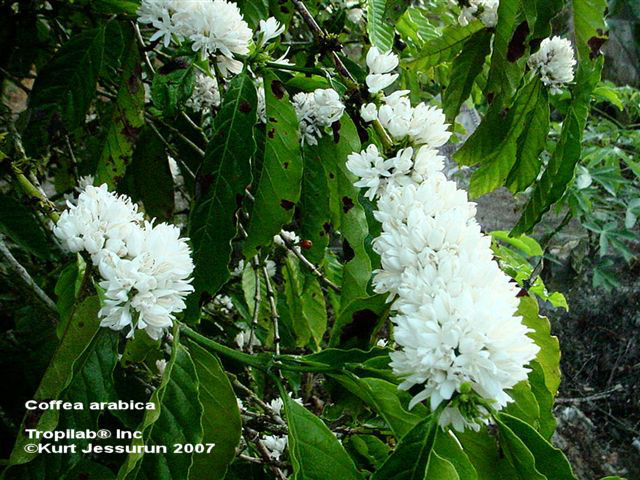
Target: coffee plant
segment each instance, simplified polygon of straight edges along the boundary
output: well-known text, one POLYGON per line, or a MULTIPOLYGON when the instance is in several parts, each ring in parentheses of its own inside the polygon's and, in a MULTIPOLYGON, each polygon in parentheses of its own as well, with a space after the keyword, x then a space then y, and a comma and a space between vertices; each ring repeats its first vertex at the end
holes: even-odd
MULTIPOLYGON (((0 2, 2 95, 0 237, 4 333, 1 354, 10 392, 1 409, 7 459, 3 479, 363 479, 560 480, 576 478, 565 455, 550 442, 556 426, 552 410, 560 382, 560 347, 539 307, 540 301, 568 309, 563 295, 548 291, 538 274, 545 247, 528 235, 554 205, 568 205, 589 229, 609 239, 604 245, 624 250, 624 235, 588 196, 593 182, 620 196, 628 230, 635 226, 640 209, 625 172, 608 181, 613 165, 592 147, 603 125, 589 122, 592 101, 620 101, 617 93, 600 81, 606 37, 605 0, 91 0, 0 2), (526 200, 512 231, 481 232, 473 199, 504 187, 526 200), (473 169, 468 193, 445 175, 452 164, 473 169), (459 121, 461 110, 479 112, 482 122, 468 133, 459 121)), ((635 174, 637 167, 629 156, 625 165, 635 174)))

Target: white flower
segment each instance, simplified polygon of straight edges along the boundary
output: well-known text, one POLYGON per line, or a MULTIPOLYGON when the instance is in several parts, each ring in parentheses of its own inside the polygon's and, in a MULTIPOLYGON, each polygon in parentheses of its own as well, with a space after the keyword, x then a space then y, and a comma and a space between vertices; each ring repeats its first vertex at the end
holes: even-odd
POLYGON ((340 100, 339 94, 334 89, 318 89, 311 93, 300 92, 293 96, 292 102, 295 108, 298 120, 302 144, 317 145, 317 139, 321 137, 323 130, 341 118, 344 112, 344 105, 340 100))
POLYGON ((275 262, 271 260, 267 260, 265 265, 267 272, 267 276, 271 277, 275 276, 276 272, 276 264, 275 262))
POLYGON ((278 436, 268 435, 263 438, 263 443, 265 447, 269 450, 270 457, 275 460, 279 460, 287 446, 287 436, 278 436))
POLYGON ((221 312, 227 314, 231 313, 234 308, 233 302, 229 296, 223 295, 216 295, 213 299, 213 303, 220 308, 221 312))
POLYGON ((539 50, 531 56, 528 61, 529 67, 539 73, 542 80, 545 85, 550 87, 553 93, 557 93, 564 84, 571 82, 574 78, 574 73, 573 68, 576 63, 572 46, 569 40, 556 36, 551 38, 545 38, 541 43, 539 50))
POLYGON ((162 223, 155 225, 149 222, 142 222, 142 215, 128 198, 109 192, 105 184, 99 187, 87 186, 79 196, 76 205, 68 203, 68 209, 63 212, 53 231, 66 249, 73 252, 85 251, 89 253, 102 278, 99 284, 104 291, 104 303, 99 313, 102 318, 101 325, 116 330, 131 327, 129 337, 133 335, 135 328, 144 329, 154 339, 160 338, 166 329, 172 326, 175 315, 186 307, 184 299, 193 289, 189 278, 194 268, 188 245, 176 227, 162 223))
POLYGON ((265 125, 267 120, 266 115, 266 102, 264 86, 264 82, 263 78, 259 78, 257 84, 257 106, 258 120, 265 125))
POLYGON ((258 43, 258 47, 262 48, 264 45, 273 39, 276 38, 284 32, 284 25, 281 25, 274 17, 270 17, 266 20, 260 20, 259 25, 258 36, 259 38, 258 43))
POLYGON ((247 329, 240 332, 236 335, 234 339, 239 349, 243 350, 245 346, 260 346, 261 344, 260 340, 257 337, 253 331, 247 329))
POLYGON ((300 242, 300 237, 294 232, 287 231, 282 229, 281 232, 273 237, 273 240, 275 244, 282 247, 286 247, 287 243, 291 244, 296 245, 300 242))
POLYGON ((364 122, 372 122, 377 119, 378 113, 377 107, 374 103, 370 103, 365 105, 363 104, 360 111, 360 114, 364 122))
POLYGON ((167 361, 163 359, 159 360, 156 360, 155 364, 158 371, 161 376, 163 375, 167 365, 167 361))
POLYGON ((220 105, 221 99, 216 79, 202 73, 198 71, 195 78, 195 84, 191 98, 185 104, 197 112, 205 111, 206 112, 220 105))
MULTIPOLYGON (((180 41, 185 40, 191 41, 193 50, 200 52, 203 59, 209 55, 218 53, 226 58, 225 62, 237 62, 233 55, 246 55, 249 51, 249 45, 251 41, 252 32, 244 20, 237 5, 226 0, 143 0, 138 12, 138 19, 140 23, 152 25, 157 31, 151 37, 152 41, 161 38, 166 48, 174 37, 180 41)), ((238 72, 237 63, 231 64, 225 63, 225 71, 238 72)))
POLYGON ((486 27, 494 27, 497 25, 498 17, 499 0, 468 0, 468 6, 463 6, 458 19, 460 25, 465 26, 475 19, 479 19, 486 27))
POLYGON ((360 178, 354 185, 361 188, 367 188, 366 197, 373 201, 379 190, 385 183, 385 179, 391 176, 392 161, 385 160, 380 154, 375 144, 371 144, 368 148, 358 153, 355 152, 349 155, 346 163, 347 169, 360 178))
MULTIPOLYGON (((284 405, 283 401, 279 396, 278 398, 271 400, 269 404, 270 407, 275 414, 280 415, 283 407, 284 405)), ((291 399, 298 404, 302 406, 303 404, 302 399, 300 398, 293 398, 291 392, 287 393, 291 399)))
POLYGON ((384 89, 392 84, 398 78, 398 74, 390 74, 398 65, 399 60, 397 56, 391 52, 382 53, 374 46, 369 49, 367 54, 366 61, 369 70, 369 74, 366 78, 366 83, 370 93, 376 93, 384 89))
POLYGON ((346 14, 348 19, 353 23, 356 24, 360 23, 360 22, 364 17, 365 11, 361 8, 353 8, 348 10, 347 10, 346 14))

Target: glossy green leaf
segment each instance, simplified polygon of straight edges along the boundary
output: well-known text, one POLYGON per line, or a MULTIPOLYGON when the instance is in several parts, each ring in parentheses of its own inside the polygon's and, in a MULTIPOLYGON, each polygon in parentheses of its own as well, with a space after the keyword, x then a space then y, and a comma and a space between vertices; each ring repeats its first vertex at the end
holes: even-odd
POLYGON ((401 439, 406 434, 418 423, 424 418, 416 413, 412 413, 405 409, 408 402, 401 402, 401 396, 404 392, 399 391, 397 385, 391 383, 377 378, 359 378, 354 375, 329 375, 353 394, 358 397, 376 411, 386 422, 393 432, 397 439, 401 439))
POLYGON ((393 45, 394 31, 394 24, 386 21, 385 16, 385 8, 386 0, 367 0, 367 32, 372 45, 377 47, 382 52, 390 51, 393 45))
POLYGON ((118 480, 150 479, 159 480, 186 479, 193 460, 193 453, 175 453, 173 444, 200 444, 204 435, 201 420, 203 409, 198 398, 199 383, 194 364, 187 350, 178 343, 179 339, 176 329, 174 337, 173 353, 165 368, 161 382, 149 401, 155 404, 155 410, 146 410, 143 420, 136 430, 142 432, 143 439, 134 439, 131 444, 134 447, 146 445, 148 447, 167 446, 167 452, 148 453, 136 451, 128 455, 118 474, 118 480))
POLYGON ((310 342, 318 349, 326 329, 327 321, 326 307, 323 293, 317 278, 309 273, 303 274, 300 270, 298 259, 293 254, 289 253, 286 258, 283 273, 285 283, 284 288, 293 328, 297 341, 297 346, 305 346, 310 342))
POLYGON ((522 480, 550 480, 536 468, 536 464, 534 456, 525 443, 507 425, 498 418, 496 420, 499 432, 500 444, 506 458, 513 466, 518 475, 515 478, 522 480))
POLYGON ((541 414, 537 399, 533 392, 530 384, 526 381, 521 381, 508 391, 509 396, 514 400, 503 409, 504 412, 521 419, 539 430, 540 426, 539 418, 541 414))
POLYGON ((255 198, 247 231, 248 236, 244 243, 243 251, 247 259, 254 256, 258 248, 271 244, 274 235, 278 234, 283 226, 291 221, 296 203, 300 200, 303 165, 298 133, 298 122, 294 108, 282 83, 272 72, 264 76, 267 131, 264 158, 260 178, 256 180, 255 198))
POLYGON ((384 15, 384 21, 388 24, 394 25, 398 20, 405 12, 411 5, 411 0, 386 0, 384 15))
POLYGON ((464 27, 457 25, 446 27, 441 35, 426 42, 417 56, 408 62, 409 67, 417 69, 426 69, 453 59, 463 48, 469 38, 477 32, 482 30, 483 26, 479 21, 475 21, 464 27))
POLYGON ((348 438, 349 444, 357 453, 366 458, 368 462, 376 468, 380 466, 385 461, 389 454, 390 450, 389 446, 377 437, 374 435, 354 435, 348 438))
POLYGON ((189 480, 199 480, 224 478, 228 465, 235 457, 235 451, 240 439, 242 427, 242 422, 236 398, 229 380, 217 358, 195 343, 190 341, 189 350, 198 375, 199 390, 198 397, 203 409, 202 418, 203 435, 202 443, 214 443, 216 447, 209 453, 194 454, 194 461, 189 474, 189 480))
POLYGON ((458 432, 454 432, 455 436, 462 445, 464 453, 466 454, 473 466, 476 472, 478 480, 516 480, 520 479, 515 469, 505 457, 504 453, 499 447, 496 438, 489 434, 486 427, 477 432, 469 430, 462 433, 458 432))
POLYGON ((535 469, 548 479, 559 480, 575 480, 570 464, 564 454, 545 439, 533 428, 525 422, 508 414, 502 413, 498 415, 498 427, 502 435, 506 438, 510 444, 515 444, 511 436, 511 432, 517 436, 531 453, 535 461, 535 469), (511 431, 509 432, 505 431, 505 425, 511 431))
POLYGON ((303 150, 304 171, 301 196, 299 207, 300 219, 300 237, 312 242, 311 248, 305 251, 305 256, 312 262, 318 264, 324 259, 326 246, 328 246, 330 234, 332 230, 330 206, 330 194, 323 164, 317 146, 306 146, 303 150))
POLYGON ((46 132, 52 119, 56 116, 61 119, 67 129, 72 130, 83 124, 90 105, 95 95, 98 77, 107 62, 119 58, 119 52, 105 52, 105 44, 113 37, 122 37, 120 25, 117 21, 110 21, 96 28, 85 30, 75 35, 62 45, 53 57, 39 72, 29 99, 29 107, 31 111, 30 123, 28 133, 35 135, 39 133, 44 136, 37 141, 29 139, 30 143, 42 144, 42 140, 46 141, 46 132))
POLYGON ((540 415, 539 420, 539 426, 538 430, 543 437, 549 440, 553 434, 556 428, 556 420, 553 413, 554 401, 554 396, 549 390, 545 382, 545 375, 542 367, 538 361, 535 360, 530 363, 529 367, 532 371, 529 374, 529 381, 532 393, 535 395, 539 408, 540 415))
POLYGON ((536 106, 521 120, 523 127, 517 145, 516 161, 508 175, 505 184, 513 193, 522 192, 535 181, 539 173, 542 164, 540 156, 546 145, 549 130, 550 118, 550 112, 547 92, 543 88, 539 95, 536 106))
POLYGON ((131 159, 133 148, 144 122, 144 91, 141 74, 142 70, 140 65, 141 59, 137 44, 133 39, 133 32, 129 31, 127 36, 128 42, 128 47, 123 60, 123 70, 116 100, 113 109, 112 117, 106 132, 100 157, 98 161, 96 176, 96 186, 106 182, 112 188, 116 186, 122 178, 131 159))
MULTIPOLYGON (((88 348, 99 329, 98 311, 100 307, 98 297, 88 297, 75 310, 61 341, 43 376, 39 386, 32 398, 37 401, 47 401, 53 399, 58 399, 71 382, 74 374, 76 362, 83 359, 83 354, 88 348)), ((33 439, 29 439, 24 432, 24 428, 34 428, 41 431, 52 430, 57 426, 60 411, 53 409, 45 410, 38 418, 38 412, 34 410, 27 411, 21 425, 17 440, 9 460, 11 464, 21 464, 31 461, 35 456, 24 451, 24 446, 29 443, 38 443, 33 439)))
POLYGON ((430 455, 428 467, 425 478, 436 480, 461 480, 461 479, 452 463, 441 457, 436 451, 432 451, 430 455))
POLYGON ((521 315, 523 319, 523 324, 535 331, 529 335, 535 342, 540 347, 540 351, 536 358, 544 370, 545 379, 545 383, 549 391, 554 395, 557 393, 561 378, 560 367, 560 349, 557 337, 551 335, 551 330, 549 320, 545 317, 539 316, 537 301, 531 297, 522 297, 516 315, 521 315))
POLYGON ((468 457, 464 451, 460 443, 452 432, 448 430, 437 429, 436 440, 434 449, 438 456, 447 461, 453 466, 458 477, 462 480, 476 480, 478 476, 476 471, 468 457))
POLYGON ((199 186, 190 218, 189 231, 193 246, 195 292, 189 297, 186 319, 190 321, 196 320, 201 293, 208 292, 213 295, 226 282, 230 275, 228 267, 231 254, 231 240, 236 236, 236 221, 237 199, 243 196, 246 186, 251 183, 251 158, 256 149, 253 132, 257 117, 257 93, 252 79, 243 72, 231 81, 220 109, 214 120, 212 139, 207 148, 206 155, 198 175, 199 186))
POLYGON ((486 56, 489 55, 492 35, 488 30, 482 30, 472 35, 466 42, 461 52, 454 60, 452 64, 449 83, 443 95, 443 107, 448 123, 453 122, 457 116, 461 106, 469 96, 476 77, 481 73, 484 65, 486 56))
POLYGON ((487 82, 486 93, 488 97, 492 98, 498 109, 508 106, 519 85, 524 72, 527 55, 526 40, 531 29, 528 23, 523 6, 524 2, 520 0, 501 0, 498 10, 498 22, 492 47, 491 65, 487 82))
POLYGON ((539 243, 534 239, 525 235, 519 236, 510 236, 508 231, 494 231, 489 234, 494 238, 500 241, 508 244, 516 248, 529 257, 538 257, 543 255, 544 253, 539 243))
POLYGON ((576 47, 578 52, 578 57, 580 60, 593 59, 599 55, 601 47, 608 37, 606 25, 604 19, 604 14, 607 8, 607 4, 606 0, 572 0, 573 21, 575 28, 576 47))
POLYGON ((390 479, 399 480, 421 480, 425 479, 435 441, 436 434, 438 429, 437 421, 434 417, 429 416, 414 426, 400 441, 394 451, 377 471, 372 475, 371 480, 386 480, 390 479))
POLYGON ((323 422, 304 407, 298 404, 286 395, 283 396, 284 406, 289 429, 288 444, 293 470, 293 480, 325 480, 331 478, 343 480, 360 480, 362 477, 356 468, 352 460, 340 442, 323 422))
MULTIPOLYGON (((524 129, 529 126, 524 122, 538 107, 539 99, 542 94, 542 83, 538 78, 534 78, 519 91, 512 107, 502 127, 506 132, 503 138, 495 144, 488 156, 480 158, 480 166, 472 175, 470 187, 470 197, 474 198, 490 192, 502 186, 506 180, 516 161, 518 146, 518 140, 521 134, 540 137, 546 139, 548 131, 527 131, 523 133, 524 129)), ((486 129, 479 129, 473 135, 490 135, 495 138, 499 137, 486 129)), ((468 147, 466 142, 464 148, 464 155, 472 154, 473 142, 468 147)))
POLYGON ((562 197, 574 175, 575 167, 580 158, 581 150, 582 135, 587 116, 592 93, 599 81, 602 67, 602 58, 593 63, 587 61, 581 62, 576 79, 576 85, 573 90, 573 99, 566 117, 563 122, 562 133, 555 150, 540 180, 532 193, 521 217, 511 233, 516 235, 530 232, 552 205, 562 197))

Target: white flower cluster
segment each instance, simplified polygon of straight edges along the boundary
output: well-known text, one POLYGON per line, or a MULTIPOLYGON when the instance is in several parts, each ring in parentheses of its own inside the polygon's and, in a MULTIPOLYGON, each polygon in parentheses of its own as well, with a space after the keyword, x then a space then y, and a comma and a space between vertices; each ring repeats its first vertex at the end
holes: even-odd
POLYGON ((316 145, 318 140, 322 135, 325 128, 330 126, 342 117, 345 107, 341 101, 338 93, 332 89, 317 89, 313 92, 307 93, 303 92, 297 93, 292 100, 299 123, 299 128, 302 144, 316 145))
POLYGON ((247 55, 252 37, 252 32, 243 18, 237 5, 226 0, 143 0, 138 12, 138 21, 143 24, 151 24, 156 30, 150 40, 162 39, 164 46, 168 47, 174 37, 177 41, 191 40, 193 51, 199 51, 203 59, 212 54, 216 54, 216 59, 223 74, 241 72, 242 62, 235 59, 234 55, 247 55))
POLYGON ((271 17, 266 20, 260 20, 259 24, 257 45, 260 48, 264 47, 267 43, 281 35, 284 31, 285 27, 273 17, 271 17))
POLYGON ((163 223, 155 224, 143 220, 143 216, 129 198, 109 192, 106 183, 99 187, 87 186, 79 196, 76 204, 68 203, 68 208, 61 215, 54 230, 56 236, 67 250, 74 252, 87 251, 103 278, 99 284, 104 291, 104 304, 99 313, 102 318, 101 325, 118 331, 130 326, 129 336, 133 336, 135 329, 144 329, 152 339, 160 339, 165 329, 171 327, 176 314, 185 308, 184 298, 193 290, 189 278, 194 268, 186 238, 180 238, 180 232, 177 227, 163 223))
POLYGON ((475 19, 479 19, 486 27, 496 27, 498 20, 498 16, 499 0, 469 0, 466 6, 462 6, 458 20, 461 26, 465 26, 475 19))
MULTIPOLYGON (((410 408, 428 398, 433 409, 469 387, 495 408, 501 409, 511 399, 505 391, 527 378, 528 369, 524 367, 537 355, 538 348, 526 334, 530 332, 515 315, 518 305, 517 290, 493 259, 490 239, 484 235, 475 219, 475 204, 468 202, 466 192, 457 188, 442 172, 444 162, 435 149, 447 141, 449 135, 442 111, 422 104, 412 110, 402 91, 387 97, 387 104, 381 108, 378 117, 396 140, 408 137, 414 146, 400 150, 394 158, 385 160, 374 145, 350 156, 346 166, 361 179, 355 185, 369 189, 366 196, 379 199, 374 217, 382 224, 382 234, 373 241, 373 248, 381 257, 382 268, 374 273, 374 288, 377 293, 389 293, 389 301, 394 301, 394 341, 401 349, 391 354, 393 371, 403 380, 399 388, 406 390, 418 385, 424 388, 412 398, 410 408)), ((452 425, 457 429, 479 428, 478 419, 463 415, 456 402, 445 407, 440 419, 441 426, 452 425)), ((487 412, 478 406, 475 414, 487 412)))
POLYGON ((366 62, 370 73, 366 76, 366 83, 370 93, 376 93, 381 91, 391 85, 397 79, 399 75, 390 73, 398 66, 399 61, 398 56, 391 52, 381 53, 377 47, 373 46, 369 49, 366 58, 366 62))
POLYGON ((205 112, 209 111, 213 108, 219 107, 221 102, 221 98, 218 86, 217 80, 201 72, 197 72, 195 79, 195 83, 193 92, 191 98, 186 102, 186 106, 191 108, 197 112, 205 112))
POLYGON ((411 106, 409 98, 406 96, 409 92, 405 90, 396 92, 384 98, 384 104, 378 109, 374 103, 362 106, 361 113, 362 119, 368 122, 378 119, 395 141, 401 141, 407 139, 416 147, 409 147, 399 150, 393 158, 385 159, 374 144, 359 153, 355 152, 348 156, 347 168, 361 179, 355 185, 361 188, 367 188, 366 196, 372 200, 383 193, 387 186, 404 186, 421 182, 430 174, 444 168, 444 158, 435 150, 446 143, 451 136, 442 110, 421 103, 415 107, 411 106))
POLYGON ((345 11, 347 17, 352 23, 356 24, 360 23, 363 19, 366 13, 367 5, 359 0, 332 0, 332 4, 336 7, 340 9, 345 11))
POLYGON ((544 84, 549 87, 553 93, 559 92, 562 86, 574 79, 574 72, 573 68, 576 63, 572 46, 570 41, 557 36, 550 38, 546 38, 541 42, 539 50, 529 57, 528 64, 531 69, 538 72, 544 84))

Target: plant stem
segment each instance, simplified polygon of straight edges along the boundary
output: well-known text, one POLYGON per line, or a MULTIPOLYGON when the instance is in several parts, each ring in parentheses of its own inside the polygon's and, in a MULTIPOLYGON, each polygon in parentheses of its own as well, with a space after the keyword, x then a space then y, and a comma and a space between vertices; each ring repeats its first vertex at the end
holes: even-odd
POLYGON ((185 325, 180 325, 180 331, 187 337, 204 347, 238 362, 263 370, 266 370, 266 365, 255 356, 243 353, 221 344, 198 333, 185 325))

